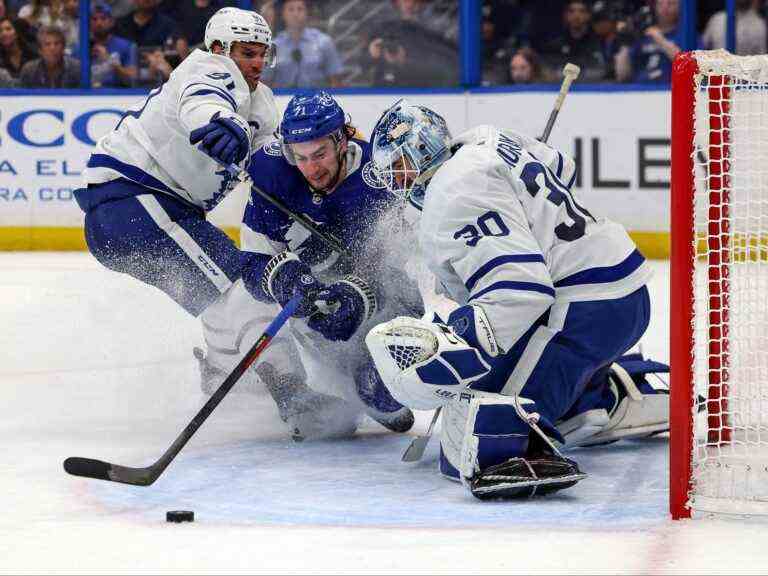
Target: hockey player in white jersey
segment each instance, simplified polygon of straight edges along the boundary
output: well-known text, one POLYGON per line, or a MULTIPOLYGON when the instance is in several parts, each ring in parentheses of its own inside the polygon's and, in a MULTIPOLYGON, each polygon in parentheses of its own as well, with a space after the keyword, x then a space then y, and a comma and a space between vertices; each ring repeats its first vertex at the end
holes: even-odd
POLYGON ((440 469, 445 476, 463 481, 478 498, 506 498, 539 494, 570 487, 585 477, 575 462, 561 455, 558 447, 612 442, 620 438, 650 435, 668 429, 668 392, 650 387, 642 373, 666 370, 666 366, 623 355, 637 343, 649 323, 650 305, 646 284, 652 272, 623 227, 594 215, 578 202, 571 188, 575 175, 575 163, 556 149, 517 132, 482 125, 452 140, 444 119, 430 109, 401 100, 384 113, 375 127, 372 142, 374 163, 390 189, 422 210, 419 234, 422 253, 444 292, 460 305, 446 320, 400 317, 371 329, 366 341, 384 382, 396 400, 415 409, 443 408, 440 469))
MULTIPOLYGON (((273 138, 280 119, 271 90, 259 81, 264 68, 274 63, 275 56, 271 30, 260 14, 236 8, 222 8, 209 19, 205 32, 205 50, 194 50, 174 71, 166 83, 150 92, 145 101, 125 114, 115 129, 100 139, 84 170, 85 187, 74 192, 77 202, 85 214, 85 235, 90 252, 107 268, 130 275, 165 292, 189 313, 202 318, 210 364, 218 366, 222 375, 231 370, 258 335, 250 333, 250 327, 264 325, 252 320, 265 312, 246 291, 241 280, 241 254, 233 242, 218 228, 206 221, 206 216, 237 184, 223 165, 235 163, 245 168, 251 152, 273 138)), ((278 353, 278 340, 266 353, 278 353)))

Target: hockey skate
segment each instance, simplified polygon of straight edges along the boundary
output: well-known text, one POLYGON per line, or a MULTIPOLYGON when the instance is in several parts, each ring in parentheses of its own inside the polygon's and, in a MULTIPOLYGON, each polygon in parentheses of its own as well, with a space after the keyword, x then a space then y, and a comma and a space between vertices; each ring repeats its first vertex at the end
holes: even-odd
POLYGON ((308 387, 301 377, 295 374, 278 374, 274 368, 267 363, 262 363, 255 369, 277 406, 280 418, 289 426, 293 440, 298 442, 308 439, 320 439, 349 437, 356 431, 358 424, 358 411, 350 404, 342 399, 315 391, 308 387))
POLYGON ((621 358, 606 371, 595 377, 582 396, 556 426, 565 438, 568 447, 608 444, 619 440, 652 436, 669 430, 669 388, 662 380, 652 386, 645 378, 645 374, 655 372, 669 372, 666 365, 642 359, 639 355, 629 355, 621 358))
POLYGON ((373 364, 369 364, 358 372, 355 382, 358 396, 362 402, 365 412, 372 418, 386 428, 394 432, 403 433, 408 431, 413 427, 415 419, 412 411, 395 400, 386 388, 373 364))
POLYGON ((576 462, 553 452, 532 434, 529 448, 525 457, 510 458, 504 462, 486 468, 476 473, 469 481, 469 487, 473 495, 480 500, 525 498, 544 495, 571 487, 588 476, 579 469, 576 462))
MULTIPOLYGON (((198 362, 198 366, 200 374, 200 388, 203 393, 209 396, 213 394, 216 390, 223 382, 229 374, 213 364, 209 361, 204 350, 196 346, 193 350, 193 355, 198 362)), ((259 394, 264 390, 264 386, 259 377, 251 367, 244 373, 233 388, 232 393, 244 393, 259 394)))

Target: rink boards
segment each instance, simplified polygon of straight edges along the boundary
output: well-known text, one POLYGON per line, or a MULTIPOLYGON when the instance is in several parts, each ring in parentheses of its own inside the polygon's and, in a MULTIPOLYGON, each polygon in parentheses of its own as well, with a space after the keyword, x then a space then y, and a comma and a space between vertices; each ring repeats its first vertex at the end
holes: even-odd
MULTIPOLYGON (((52 95, 29 93, 11 95, 0 95, 0 250, 83 250, 82 216, 71 191, 81 186, 81 173, 97 139, 112 128, 126 109, 142 103, 144 95, 58 94, 52 95)), ((575 157, 580 173, 574 187, 592 210, 625 224, 647 257, 668 257, 669 205, 669 93, 665 91, 581 91, 577 88, 567 99, 549 142, 575 157)), ((555 92, 544 88, 540 91, 427 93, 405 95, 411 101, 426 104, 445 116, 454 135, 482 123, 491 123, 539 136, 555 98, 555 92)), ((382 110, 402 94, 341 93, 336 96, 359 130, 368 135, 382 110)), ((241 191, 228 197, 213 213, 211 219, 236 238, 245 193, 241 191)), ((281 111, 290 97, 284 94, 277 98, 281 111)))

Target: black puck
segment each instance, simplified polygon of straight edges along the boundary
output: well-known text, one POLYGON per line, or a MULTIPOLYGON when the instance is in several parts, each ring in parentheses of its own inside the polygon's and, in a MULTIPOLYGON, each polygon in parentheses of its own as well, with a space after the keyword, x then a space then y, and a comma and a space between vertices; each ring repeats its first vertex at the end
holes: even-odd
POLYGON ((168 511, 166 514, 166 521, 169 522, 179 523, 186 522, 194 522, 194 511, 178 510, 175 511, 168 511))

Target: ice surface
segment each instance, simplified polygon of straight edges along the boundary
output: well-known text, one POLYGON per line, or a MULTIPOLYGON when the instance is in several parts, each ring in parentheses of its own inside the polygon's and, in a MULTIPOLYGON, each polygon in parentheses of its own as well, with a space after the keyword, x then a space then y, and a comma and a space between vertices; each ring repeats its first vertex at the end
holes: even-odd
MULTIPOLYGON (((62 472, 61 461, 69 455, 89 456, 136 467, 157 459, 206 399, 199 393, 192 347, 203 343, 199 325, 163 295, 128 278, 104 270, 87 254, 0 254, 0 438, 4 463, 0 484, 0 573, 411 573, 768 573, 768 521, 738 519, 673 522, 667 516, 667 440, 661 438, 570 452, 590 476, 573 489, 542 500, 483 504, 458 485, 442 479, 436 472, 437 444, 434 438, 422 463, 403 464, 399 460, 411 437, 390 434, 369 420, 355 438, 346 441, 293 444, 268 397, 229 395, 157 483, 144 489, 72 477, 62 472), (165 510, 194 509, 195 524, 166 524, 165 510)), ((652 324, 643 342, 646 355, 668 360, 668 263, 654 263, 652 324)), ((417 430, 426 429, 430 413, 418 413, 417 430)))

